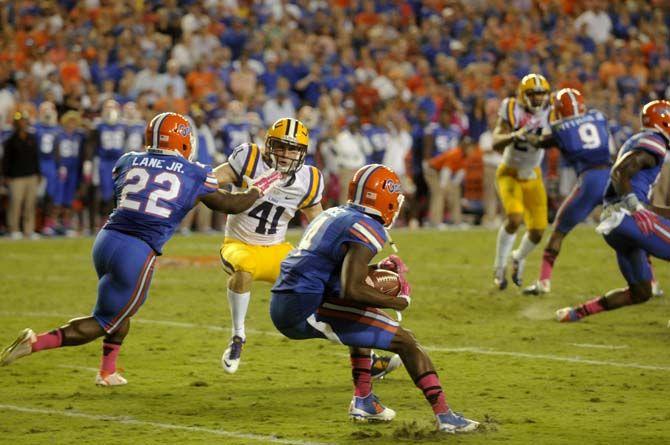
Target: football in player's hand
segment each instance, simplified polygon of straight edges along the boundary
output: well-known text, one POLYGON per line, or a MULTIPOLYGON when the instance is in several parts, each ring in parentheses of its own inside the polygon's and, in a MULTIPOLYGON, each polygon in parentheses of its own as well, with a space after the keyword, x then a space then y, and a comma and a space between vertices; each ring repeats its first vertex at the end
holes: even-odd
POLYGON ((365 281, 366 284, 375 288, 379 291, 387 295, 396 296, 400 293, 400 280, 398 274, 392 271, 381 269, 375 269, 369 273, 365 281))

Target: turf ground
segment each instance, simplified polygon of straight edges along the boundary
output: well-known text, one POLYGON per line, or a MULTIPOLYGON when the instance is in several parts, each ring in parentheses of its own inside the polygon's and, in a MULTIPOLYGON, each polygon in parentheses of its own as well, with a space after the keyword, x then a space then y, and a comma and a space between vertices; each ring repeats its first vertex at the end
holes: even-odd
MULTIPOLYGON (((599 315, 576 324, 562 325, 551 320, 555 309, 622 285, 612 250, 587 226, 569 236, 556 266, 553 295, 540 298, 522 297, 515 288, 500 292, 492 290, 491 267, 495 236, 493 231, 439 232, 396 232, 394 237, 410 269, 414 300, 402 324, 415 332, 434 360, 453 408, 483 422, 481 431, 468 436, 435 436, 430 408, 402 368, 374 387, 381 400, 398 412, 396 420, 386 425, 349 424, 346 413, 351 394, 350 369, 345 349, 324 341, 287 341, 274 330, 268 315, 268 284, 255 285, 248 321, 248 341, 239 371, 234 376, 224 374, 218 362, 229 335, 229 316, 225 294, 225 276, 217 262, 218 236, 177 237, 170 241, 156 271, 148 300, 134 320, 119 359, 130 385, 114 389, 94 387, 93 378, 99 362, 100 344, 44 352, 0 369, 0 444, 129 443, 135 444, 194 443, 256 444, 263 443, 370 443, 423 442, 477 443, 657 444, 670 442, 670 360, 669 297, 655 299, 644 305, 599 315)), ((0 241, 0 344, 9 343, 24 326, 42 332, 75 316, 88 314, 94 305, 96 283, 90 257, 92 239, 16 242, 0 241)), ((537 275, 540 248, 531 257, 526 273, 527 282, 537 275)), ((670 291, 670 272, 666 263, 657 262, 657 275, 670 291)))

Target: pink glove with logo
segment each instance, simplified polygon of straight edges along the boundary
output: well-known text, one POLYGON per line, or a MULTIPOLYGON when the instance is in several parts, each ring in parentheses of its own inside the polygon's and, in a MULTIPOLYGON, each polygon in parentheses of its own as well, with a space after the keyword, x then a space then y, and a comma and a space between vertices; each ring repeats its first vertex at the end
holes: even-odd
POLYGON ((255 180, 245 176, 244 179, 246 180, 247 184, 251 184, 250 188, 257 188, 261 196, 267 194, 278 185, 283 175, 281 172, 271 169, 261 175, 257 178, 255 180))
POLYGON ((380 261, 377 265, 378 268, 395 272, 401 275, 406 274, 409 270, 408 268, 399 256, 393 254, 380 261))
POLYGON ((631 215, 634 219, 637 225, 640 229, 643 234, 647 235, 653 232, 654 224, 658 222, 658 215, 651 211, 644 208, 639 208, 639 209, 631 213, 631 215))

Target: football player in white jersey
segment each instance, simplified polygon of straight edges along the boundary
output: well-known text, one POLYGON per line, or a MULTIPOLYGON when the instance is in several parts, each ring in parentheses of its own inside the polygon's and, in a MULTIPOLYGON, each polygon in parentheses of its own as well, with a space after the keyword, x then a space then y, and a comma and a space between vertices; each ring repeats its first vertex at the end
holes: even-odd
POLYGON ((246 340, 245 319, 250 299, 251 283, 256 280, 274 283, 279 273, 279 264, 293 247, 285 239, 288 223, 299 209, 310 221, 322 211, 321 200, 324 184, 320 171, 314 167, 303 165, 309 139, 308 131, 300 121, 290 118, 281 118, 268 129, 263 150, 253 143, 245 143, 235 148, 226 163, 214 170, 220 185, 229 182, 235 191, 243 187, 245 177, 254 178, 272 167, 285 174, 286 178, 276 191, 259 200, 247 211, 227 220, 224 241, 220 251, 223 268, 230 276, 228 283, 228 299, 230 306, 233 329, 231 343, 222 356, 222 364, 226 372, 235 373, 239 365, 242 348, 246 340))
MULTIPOLYGON (((263 150, 253 143, 245 143, 234 149, 227 162, 213 170, 220 184, 233 184, 233 190, 242 189, 245 178, 255 178, 272 168, 283 173, 286 179, 270 193, 265 195, 246 211, 228 218, 225 231, 225 237, 220 252, 223 268, 230 276, 227 289, 232 321, 232 338, 222 357, 222 366, 227 373, 235 373, 239 366, 242 349, 246 341, 245 319, 250 299, 250 293, 253 281, 275 282, 279 274, 280 264, 293 247, 285 239, 288 223, 299 210, 311 221, 322 212, 321 202, 324 185, 322 174, 316 167, 304 165, 309 139, 308 131, 302 122, 292 118, 281 118, 268 129, 263 150)), ((398 357, 387 358, 374 356, 373 375, 379 377, 398 366, 400 362, 398 357)))
POLYGON ((494 269, 494 284, 501 290, 507 286, 506 269, 506 262, 514 243, 517 230, 523 221, 527 230, 518 248, 512 252, 512 280, 518 286, 522 286, 522 276, 525 259, 528 255, 539 243, 548 224, 547 199, 540 168, 544 150, 536 146, 540 135, 550 131, 549 123, 552 118, 553 111, 550 99, 550 85, 541 74, 528 74, 520 82, 517 96, 504 99, 500 106, 498 119, 493 134, 493 146, 494 150, 503 152, 503 160, 496 173, 496 184, 505 213, 505 219, 498 233, 494 269))

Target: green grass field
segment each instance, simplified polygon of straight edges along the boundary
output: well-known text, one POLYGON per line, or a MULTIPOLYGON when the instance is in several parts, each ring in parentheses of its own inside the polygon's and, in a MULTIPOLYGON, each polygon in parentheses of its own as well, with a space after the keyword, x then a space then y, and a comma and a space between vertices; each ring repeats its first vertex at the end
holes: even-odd
MULTIPOLYGON (((554 310, 623 285, 612 250, 587 226, 569 236, 556 266, 552 296, 534 298, 521 296, 515 288, 500 293, 492 289, 491 267, 495 238, 494 231, 434 232, 395 232, 394 237, 410 269, 414 300, 403 321, 432 355, 452 408, 484 423, 478 433, 454 437, 434 435, 432 410, 402 368, 374 387, 383 402, 397 411, 397 418, 388 425, 359 425, 348 422, 347 410, 351 395, 350 368, 346 349, 324 341, 288 341, 275 331, 268 316, 269 284, 256 284, 247 322, 248 340, 238 374, 225 375, 218 362, 229 337, 229 315, 225 293, 226 277, 217 262, 219 236, 178 237, 170 241, 156 271, 148 300, 134 319, 119 360, 130 385, 118 388, 97 388, 93 383, 101 348, 99 343, 36 354, 0 370, 0 444, 111 443, 136 444, 193 443, 257 444, 262 443, 431 443, 445 440, 451 443, 570 444, 657 444, 670 442, 670 360, 669 297, 655 299, 644 305, 603 314, 569 326, 552 321, 554 310)), ((42 333, 74 317, 91 313, 95 300, 96 281, 90 257, 92 239, 0 242, 0 344, 10 343, 21 328, 30 327, 42 333)), ((536 277, 541 253, 540 248, 531 256, 526 273, 527 283, 536 277)), ((656 262, 659 279, 670 291, 670 272, 666 263, 656 262)))

